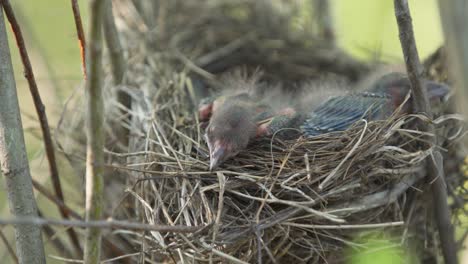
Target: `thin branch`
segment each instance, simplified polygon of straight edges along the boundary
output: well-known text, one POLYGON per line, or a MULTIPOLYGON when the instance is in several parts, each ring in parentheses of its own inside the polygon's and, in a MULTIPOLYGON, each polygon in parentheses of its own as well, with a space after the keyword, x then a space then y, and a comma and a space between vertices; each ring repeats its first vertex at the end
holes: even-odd
MULTIPOLYGON (((32 217, 37 216, 37 206, 33 192, 31 177, 26 151, 20 112, 13 70, 7 36, 4 22, 3 11, 0 5, 0 118, 0 165, 1 171, 4 176, 7 191, 11 214, 18 217, 32 217)), ((15 226, 17 256, 20 263, 45 263, 45 255, 41 231, 38 227, 30 226, 15 226)), ((2 6, 6 1, 1 1, 2 6)))
MULTIPOLYGON (((395 13, 399 31, 400 40, 406 64, 409 79, 411 83, 411 88, 415 110, 430 117, 432 116, 430 111, 428 98, 426 89, 423 89, 423 84, 421 79, 422 69, 414 37, 412 22, 407 0, 394 0, 395 13)), ((446 264, 453 264, 457 263, 456 244, 454 237, 453 227, 450 220, 451 213, 447 203, 447 193, 445 181, 445 176, 443 172, 443 159, 440 153, 434 148, 431 158, 427 159, 428 175, 432 182, 431 187, 437 225, 444 259, 446 264)), ((428 124, 421 128, 433 135, 434 129, 431 124, 428 124)), ((435 147, 437 142, 433 139, 431 143, 435 147)))
POLYGON ((85 80, 87 78, 86 63, 86 43, 82 22, 79 7, 77 0, 71 0, 71 2, 74 18, 77 34, 78 37, 80 50, 82 63, 82 69, 85 80))
MULTIPOLYGON (((89 63, 88 78, 86 82, 87 102, 87 127, 86 131, 87 137, 86 180, 86 221, 100 220, 102 216, 103 207, 103 190, 104 150, 104 110, 102 88, 102 30, 105 1, 95 0, 90 0, 90 6, 89 41, 88 45, 87 63, 89 63)), ((86 239, 84 257, 85 263, 99 263, 101 252, 101 229, 96 226, 89 226, 86 231, 86 239)))
POLYGON ((32 183, 34 188, 51 201, 56 204, 56 206, 60 208, 60 210, 66 211, 68 215, 76 219, 81 219, 81 216, 74 211, 66 205, 63 201, 59 199, 48 191, 47 189, 38 182, 36 180, 32 179, 32 183))
POLYGON ((405 224, 404 221, 398 221, 394 222, 380 223, 370 224, 366 224, 344 225, 324 225, 304 224, 292 222, 285 222, 281 225, 313 229, 374 229, 378 228, 395 227, 401 226, 405 224))
MULTIPOLYGON (((2 4, 6 15, 11 25, 16 41, 24 68, 24 75, 27 80, 41 127, 47 158, 50 170, 51 179, 53 184, 55 193, 60 200, 64 201, 64 198, 60 181, 54 149, 53 141, 52 140, 46 112, 35 79, 31 64, 20 26, 15 16, 11 5, 8 0, 2 0, 2 4)), ((67 232, 74 247, 78 254, 81 255, 81 247, 77 236, 73 229, 69 229, 67 232)), ((68 213, 59 209, 63 218, 69 218, 68 213)))
POLYGON ((447 264, 454 264, 458 263, 457 256, 457 246, 454 234, 454 229, 451 222, 451 213, 450 208, 448 205, 448 198, 443 165, 443 159, 442 154, 438 151, 434 151, 433 155, 428 159, 429 173, 430 180, 433 181, 431 185, 432 197, 435 211, 434 213, 436 220, 439 235, 440 243, 445 262, 447 264))
MULTIPOLYGON (((38 182, 34 180, 33 181, 33 187, 48 199, 54 203, 59 207, 68 212, 70 216, 78 220, 83 220, 83 218, 75 211, 58 199, 53 195, 43 186, 38 182)), ((123 251, 110 240, 105 237, 103 237, 103 245, 109 248, 109 249, 113 256, 120 256, 125 254, 123 251)), ((125 260, 123 260, 127 263, 129 261, 125 260)))
MULTIPOLYGON (((57 236, 57 232, 50 226, 48 225, 44 225, 42 229, 44 234, 45 234, 48 239, 48 242, 46 239, 46 244, 50 241, 55 248, 56 248, 57 252, 60 252, 62 256, 68 258, 72 258, 73 256, 72 252, 67 248, 65 243, 57 236)), ((40 209, 38 209, 38 215, 39 217, 43 217, 43 215, 40 209)))
POLYGON ((394 0, 395 12, 399 30, 399 35, 403 53, 406 64, 407 72, 411 85, 411 89, 416 112, 423 113, 429 116, 431 115, 430 111, 428 98, 426 89, 423 89, 422 77, 423 69, 419 57, 414 37, 414 34, 412 24, 412 20, 408 6, 407 0, 394 0))
POLYGON ((168 232, 181 233, 193 233, 199 231, 206 226, 194 226, 172 225, 163 225, 139 223, 133 222, 113 220, 84 221, 74 220, 48 219, 37 217, 18 217, 8 219, 4 218, 0 218, 0 225, 16 225, 37 226, 52 225, 68 227, 103 229, 119 229, 139 231, 154 231, 166 233, 168 232))
POLYGON ((61 263, 84 263, 84 261, 80 259, 75 259, 60 257, 61 256, 48 255, 49 258, 56 260, 61 261, 61 263))
POLYGON ((8 240, 1 229, 0 230, 0 239, 2 240, 6 247, 8 251, 14 262, 18 264, 19 263, 18 258, 15 253, 12 247, 8 241, 8 240))

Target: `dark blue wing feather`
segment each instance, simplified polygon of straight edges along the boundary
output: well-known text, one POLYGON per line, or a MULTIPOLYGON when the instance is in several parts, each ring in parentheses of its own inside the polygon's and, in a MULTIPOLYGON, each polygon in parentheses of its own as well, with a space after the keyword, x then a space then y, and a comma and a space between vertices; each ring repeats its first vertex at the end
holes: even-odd
POLYGON ((358 121, 362 119, 371 120, 375 120, 379 118, 383 118, 389 112, 385 108, 388 106, 389 98, 386 94, 376 94, 364 92, 364 93, 351 94, 332 98, 325 102, 313 111, 301 127, 306 136, 314 136, 335 131, 341 131, 345 130, 358 121))

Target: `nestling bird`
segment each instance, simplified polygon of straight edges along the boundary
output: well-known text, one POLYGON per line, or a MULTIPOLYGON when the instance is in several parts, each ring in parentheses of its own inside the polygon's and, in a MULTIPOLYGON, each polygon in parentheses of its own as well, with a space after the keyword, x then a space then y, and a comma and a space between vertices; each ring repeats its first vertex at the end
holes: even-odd
MULTIPOLYGON (((308 105, 307 99, 301 106, 287 106, 275 111, 274 106, 254 93, 244 92, 227 96, 222 96, 205 100, 200 105, 199 110, 200 120, 208 122, 205 137, 210 153, 210 170, 214 169, 228 159, 236 155, 248 145, 255 137, 270 136, 285 128, 295 128, 300 130, 304 136, 310 137, 334 131, 343 131, 359 120, 364 119, 369 121, 386 119, 403 103, 410 90, 410 82, 406 75, 399 73, 389 73, 371 83, 370 87, 360 92, 348 92, 343 95, 332 97, 317 105, 308 105)), ((431 103, 439 101, 447 95, 449 90, 447 86, 436 82, 424 81, 431 103)), ((412 111, 411 102, 407 102, 402 108, 402 113, 408 113, 412 111)), ((312 92, 312 97, 320 96, 319 94, 315 95, 312 92)))

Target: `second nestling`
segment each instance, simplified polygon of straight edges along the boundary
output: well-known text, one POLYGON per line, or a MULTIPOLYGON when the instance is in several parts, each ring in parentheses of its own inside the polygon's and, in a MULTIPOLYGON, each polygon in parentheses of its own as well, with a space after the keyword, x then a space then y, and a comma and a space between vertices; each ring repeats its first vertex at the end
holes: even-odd
MULTIPOLYGON (((210 157, 210 170, 214 169, 228 159, 235 156, 247 147, 250 142, 259 137, 270 136, 283 129, 293 129, 308 137, 312 137, 326 133, 345 130, 358 121, 362 119, 369 121, 387 119, 403 103, 410 90, 410 82, 406 75, 401 73, 389 73, 371 82, 369 86, 352 92, 346 91, 331 97, 325 93, 317 92, 310 94, 311 100, 303 99, 300 105, 284 105, 278 109, 267 99, 263 98, 253 89, 237 91, 230 95, 226 95, 204 100, 199 107, 200 121, 208 123, 205 132, 205 139, 208 146, 210 157)), ((439 102, 447 96, 449 89, 446 85, 426 80, 424 84, 432 104, 439 102)), ((411 99, 401 108, 401 114, 412 112, 411 99)))

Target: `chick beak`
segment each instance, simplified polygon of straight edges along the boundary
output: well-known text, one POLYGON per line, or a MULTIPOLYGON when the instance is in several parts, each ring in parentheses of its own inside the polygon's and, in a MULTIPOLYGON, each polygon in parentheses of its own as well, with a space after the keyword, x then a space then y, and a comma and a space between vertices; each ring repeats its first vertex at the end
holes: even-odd
POLYGON ((211 171, 221 164, 221 163, 224 159, 227 152, 226 149, 226 147, 220 144, 216 144, 213 150, 211 151, 210 149, 210 171, 211 171))

